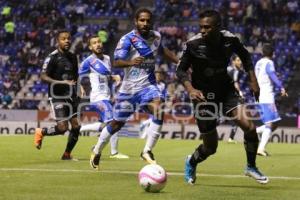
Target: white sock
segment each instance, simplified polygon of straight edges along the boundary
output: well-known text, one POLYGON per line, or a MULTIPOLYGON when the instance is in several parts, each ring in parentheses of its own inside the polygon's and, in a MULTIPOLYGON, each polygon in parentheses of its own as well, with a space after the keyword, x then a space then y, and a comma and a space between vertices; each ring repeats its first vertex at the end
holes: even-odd
POLYGON ((99 139, 98 137, 98 141, 94 148, 94 150, 93 150, 95 154, 99 154, 100 152, 100 155, 102 151, 108 142, 111 136, 112 135, 108 132, 107 127, 107 125, 102 131, 100 134, 99 139))
POLYGON ((100 128, 102 124, 101 122, 94 122, 96 123, 86 124, 81 126, 80 131, 80 132, 87 131, 99 132, 100 130, 100 128))
POLYGON ((260 126, 256 128, 256 132, 259 134, 263 133, 264 130, 266 126, 265 125, 261 125, 263 126, 260 126))
POLYGON ((111 155, 117 154, 118 152, 118 133, 115 133, 115 134, 111 136, 110 140, 111 150, 111 155))
POLYGON ((141 123, 144 127, 144 128, 141 134, 140 138, 144 139, 148 136, 147 135, 146 129, 148 129, 150 124, 152 121, 152 119, 150 118, 146 120, 141 123))
POLYGON ((160 136, 160 133, 162 125, 158 125, 152 121, 151 122, 149 126, 145 131, 147 136, 146 143, 143 152, 151 151, 157 142, 160 136))
POLYGON ((258 150, 260 151, 264 151, 267 143, 268 143, 269 137, 270 139, 271 133, 272 131, 270 127, 265 127, 265 128, 262 134, 260 143, 259 144, 258 150))

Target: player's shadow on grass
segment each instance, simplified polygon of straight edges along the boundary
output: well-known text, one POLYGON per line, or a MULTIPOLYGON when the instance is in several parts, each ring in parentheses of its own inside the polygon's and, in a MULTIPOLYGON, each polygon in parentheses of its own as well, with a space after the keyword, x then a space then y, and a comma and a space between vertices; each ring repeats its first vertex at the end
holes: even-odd
POLYGON ((203 183, 199 184, 199 186, 204 187, 202 186, 207 187, 214 187, 231 188, 247 188, 252 189, 265 190, 269 190, 276 189, 276 187, 272 186, 265 185, 261 185, 259 184, 255 186, 253 185, 228 185, 212 184, 201 184, 203 183))
POLYGON ((296 153, 293 154, 289 153, 291 154, 287 153, 277 153, 270 155, 270 158, 273 157, 299 157, 299 152, 298 154, 296 153))
POLYGON ((149 195, 147 196, 152 195, 160 195, 169 194, 173 192, 163 191, 165 190, 158 192, 149 192, 143 191, 139 194, 144 195, 149 195))

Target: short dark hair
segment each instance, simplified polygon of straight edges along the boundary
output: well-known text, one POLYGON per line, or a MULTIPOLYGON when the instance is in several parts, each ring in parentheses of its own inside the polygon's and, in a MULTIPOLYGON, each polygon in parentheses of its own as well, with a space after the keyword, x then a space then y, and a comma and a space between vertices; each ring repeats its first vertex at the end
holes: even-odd
POLYGON ((272 57, 274 50, 274 48, 272 44, 270 43, 266 43, 262 45, 264 46, 262 48, 263 56, 265 56, 272 57))
POLYGON ((88 45, 90 45, 90 43, 91 39, 95 38, 99 38, 99 36, 94 34, 94 35, 89 36, 88 39, 88 45))
POLYGON ((240 57, 236 54, 234 54, 231 58, 232 61, 236 60, 236 59, 240 57))
POLYGON ((199 18, 201 19, 206 17, 210 17, 213 18, 214 24, 215 25, 219 27, 220 27, 222 22, 220 13, 218 11, 214 10, 206 10, 204 11, 199 14, 199 18))
POLYGON ((56 39, 58 39, 61 33, 69 33, 70 35, 70 31, 69 31, 65 29, 61 29, 57 31, 56 35, 56 39))
POLYGON ((148 13, 149 14, 151 19, 152 19, 153 14, 149 9, 145 8, 142 7, 142 8, 137 9, 135 13, 135 19, 137 20, 138 19, 140 14, 143 13, 148 13))

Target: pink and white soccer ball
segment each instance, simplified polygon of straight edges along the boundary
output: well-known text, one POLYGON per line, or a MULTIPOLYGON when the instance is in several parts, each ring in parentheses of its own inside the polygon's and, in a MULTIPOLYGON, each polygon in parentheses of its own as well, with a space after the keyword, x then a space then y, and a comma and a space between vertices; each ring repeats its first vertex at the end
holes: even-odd
POLYGON ((143 189, 147 192, 158 192, 162 190, 165 186, 167 182, 167 175, 165 171, 160 165, 154 164, 148 164, 141 169, 138 176, 139 182, 143 189))

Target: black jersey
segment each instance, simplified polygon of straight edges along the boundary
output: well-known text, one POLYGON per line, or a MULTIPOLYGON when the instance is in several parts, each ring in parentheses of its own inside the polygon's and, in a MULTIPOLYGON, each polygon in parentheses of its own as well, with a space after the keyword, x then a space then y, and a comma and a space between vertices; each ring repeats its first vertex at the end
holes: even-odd
MULTIPOLYGON (((72 80, 77 81, 78 75, 78 64, 76 55, 70 52, 65 52, 63 53, 57 50, 56 50, 51 53, 48 56, 45 60, 43 65, 42 72, 42 73, 46 73, 47 75, 48 76, 55 80, 72 80)), ((52 86, 50 84, 48 93, 49 97, 53 97, 53 93, 56 96, 76 96, 76 86, 71 86, 64 84, 56 84, 52 86)))
POLYGON ((184 49, 183 54, 177 67, 176 74, 179 80, 183 82, 189 80, 189 77, 187 71, 190 67, 192 68, 191 81, 194 88, 201 90, 206 93, 207 92, 223 92, 227 89, 234 89, 233 85, 232 80, 227 73, 227 67, 230 61, 231 56, 235 53, 241 58, 245 71, 253 70, 253 65, 251 60, 250 55, 246 49, 241 43, 239 39, 234 35, 228 31, 220 31, 221 37, 219 45, 217 46, 208 45, 205 41, 200 33, 196 35, 186 42, 184 49))

